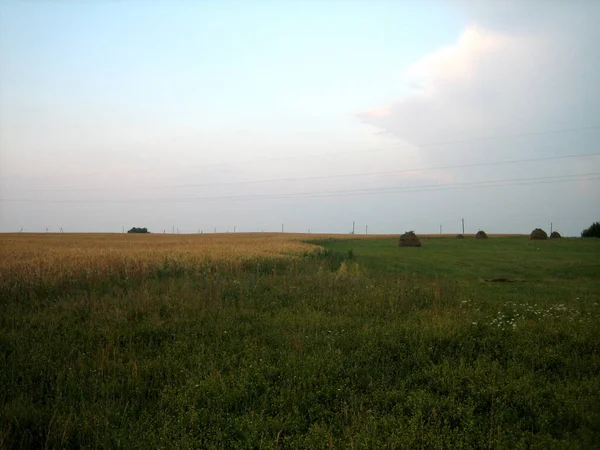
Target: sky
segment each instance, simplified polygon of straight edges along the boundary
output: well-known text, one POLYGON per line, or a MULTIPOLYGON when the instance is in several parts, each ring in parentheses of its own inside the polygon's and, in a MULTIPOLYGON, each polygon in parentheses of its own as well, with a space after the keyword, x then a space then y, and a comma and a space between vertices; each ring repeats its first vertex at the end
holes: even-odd
POLYGON ((136 226, 155 232, 274 231, 340 233, 374 233, 438 233, 460 233, 463 217, 466 233, 528 233, 537 226, 573 237, 600 218, 600 51, 600 2, 589 0, 437 1, 347 0, 225 1, 137 0, 7 0, 0 3, 0 232, 120 232, 136 226))

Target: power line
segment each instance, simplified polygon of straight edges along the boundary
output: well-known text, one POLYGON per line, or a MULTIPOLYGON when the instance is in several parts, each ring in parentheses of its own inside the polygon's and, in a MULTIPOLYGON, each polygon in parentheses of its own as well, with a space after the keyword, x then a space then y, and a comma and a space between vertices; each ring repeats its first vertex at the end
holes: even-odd
MULTIPOLYGON (((591 125, 591 126, 557 129, 553 130, 539 131, 488 136, 457 140, 434 141, 420 144, 401 144, 384 148, 326 153, 316 153, 300 155, 269 158, 257 158, 241 161, 232 161, 217 163, 202 164, 201 167, 210 167, 222 165, 233 165, 246 164, 261 161, 278 161, 330 157, 340 156, 352 154, 358 154, 379 152, 403 148, 423 148, 483 141, 547 135, 585 131, 595 130, 600 129, 600 125, 591 125)), ((157 186, 145 187, 148 189, 190 187, 197 187, 221 184, 239 184, 260 183, 279 182, 316 179, 318 178, 307 177, 307 178, 272 180, 262 180, 239 182, 227 182, 211 184, 189 185, 157 186)), ((18 190, 31 192, 44 191, 60 192, 79 191, 95 191, 115 189, 118 188, 75 188, 71 189, 37 190, 18 189, 18 190)), ((342 177, 361 176, 385 174, 386 172, 381 173, 373 172, 374 173, 356 174, 346 174, 333 177, 342 177)), ((445 166, 440 168, 418 169, 405 170, 406 172, 411 171, 420 171, 445 169, 445 166)), ((500 164, 507 164, 512 162, 499 162, 495 163, 489 163, 489 165, 500 164)), ((543 160, 543 159, 536 159, 522 160, 525 162, 543 160)), ((593 156, 599 153, 593 153, 580 156, 593 156)), ((579 157, 579 155, 565 156, 565 158, 574 157, 579 157)), ((458 166, 451 166, 447 168, 458 168, 458 166)), ((469 167, 476 167, 476 165, 466 165, 469 167)), ((554 159, 563 158, 561 157, 555 157, 554 159)), ((389 173, 399 173, 393 171, 389 173)))
POLYGON ((262 180, 238 181, 180 185, 162 186, 153 186, 147 187, 153 189, 166 189, 196 187, 206 187, 222 185, 233 185, 264 184, 281 182, 310 181, 323 179, 344 178, 351 178, 367 176, 374 176, 415 172, 422 172, 440 170, 446 170, 502 165, 553 160, 575 158, 600 155, 600 152, 593 153, 548 157, 532 158, 517 160, 498 161, 494 162, 453 165, 414 169, 405 169, 374 172, 367 172, 344 174, 303 177, 262 180))
POLYGON ((286 194, 266 195, 234 196, 206 197, 193 197, 185 199, 190 201, 203 200, 259 200, 299 198, 356 195, 381 194, 394 193, 415 192, 478 188, 489 187, 498 187, 546 183, 555 183, 573 181, 591 180, 597 178, 590 178, 590 176, 596 176, 600 177, 600 173, 530 178, 502 180, 458 183, 441 185, 422 185, 402 187, 371 188, 352 190, 328 191, 304 192, 286 194))
POLYGON ((580 181, 600 180, 600 172, 591 173, 514 179, 441 184, 422 185, 399 187, 371 188, 367 189, 328 191, 301 192, 285 194, 252 195, 240 196, 187 197, 179 198, 147 199, 112 200, 48 200, 26 199, 0 199, 0 202, 31 203, 98 203, 102 204, 117 203, 173 203, 195 201, 256 200, 267 200, 335 196, 381 194, 449 190, 515 186, 539 184, 549 184, 580 181))
POLYGON ((434 141, 420 144, 401 144, 389 147, 376 149, 347 151, 342 152, 324 153, 317 153, 302 155, 267 158, 240 161, 204 164, 205 167, 236 164, 245 164, 258 161, 279 161, 301 159, 316 157, 330 157, 352 154, 370 153, 390 150, 402 148, 412 148, 416 147, 421 148, 467 143, 472 142, 505 139, 567 133, 600 129, 600 125, 592 125, 592 126, 569 128, 550 130, 488 136, 457 140, 434 141))
MULTIPOLYGON (((587 157, 592 156, 599 156, 600 152, 590 153, 544 157, 499 161, 480 163, 474 163, 432 167, 394 170, 373 172, 364 172, 344 174, 285 178, 261 180, 235 181, 194 184, 168 185, 160 185, 140 187, 135 189, 170 189, 235 185, 267 184, 280 182, 311 181, 325 179, 354 178, 368 176, 388 175, 415 172, 423 172, 441 170, 452 170, 456 169, 480 167, 538 162, 545 161, 587 157)), ((93 192, 115 190, 121 190, 122 188, 86 188, 56 189, 12 189, 24 192, 82 192, 86 191, 93 192)))

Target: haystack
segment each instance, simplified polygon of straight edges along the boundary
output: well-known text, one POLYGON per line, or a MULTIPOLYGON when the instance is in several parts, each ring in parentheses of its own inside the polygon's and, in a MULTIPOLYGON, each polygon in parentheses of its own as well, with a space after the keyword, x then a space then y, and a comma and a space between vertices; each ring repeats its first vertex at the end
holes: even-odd
POLYGON ((550 236, 551 239, 555 239, 558 238, 558 239, 562 238, 562 237, 559 232, 555 231, 553 231, 550 236))
POLYGON ((531 232, 530 237, 531 240, 544 240, 548 239, 548 235, 547 234, 543 229, 537 228, 531 232))
POLYGON ((410 231, 405 233, 400 237, 398 246, 402 247, 421 247, 421 243, 414 231, 410 231))
POLYGON ((479 230, 475 236, 476 239, 487 239, 488 237, 488 236, 484 231, 480 230, 480 232, 479 230))
POLYGON ((459 234, 455 237, 458 239, 463 239, 466 237, 462 234, 459 234))

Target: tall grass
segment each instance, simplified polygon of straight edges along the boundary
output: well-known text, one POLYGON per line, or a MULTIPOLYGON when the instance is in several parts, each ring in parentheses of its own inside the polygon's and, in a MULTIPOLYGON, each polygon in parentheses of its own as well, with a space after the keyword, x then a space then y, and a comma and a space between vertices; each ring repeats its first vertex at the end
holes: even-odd
MULTIPOLYGON (((526 269, 520 282, 501 284, 469 279, 468 272, 442 277, 423 272, 417 254, 413 270, 384 270, 367 255, 382 241, 370 241, 361 248, 354 242, 322 244, 336 249, 276 257, 254 256, 241 260, 214 259, 200 264, 160 259, 151 271, 134 272, 127 281, 102 277, 58 285, 46 282, 44 290, 23 282, 23 289, 2 287, 0 325, 0 447, 13 448, 440 448, 514 448, 593 448, 600 439, 600 379, 598 282, 583 276, 579 289, 556 293, 545 285, 546 275, 528 284, 526 269)), ((13 272, 10 283, 21 283, 13 272)), ((442 253, 446 242, 436 244, 442 253)), ((593 251, 587 263, 595 264, 593 251)))

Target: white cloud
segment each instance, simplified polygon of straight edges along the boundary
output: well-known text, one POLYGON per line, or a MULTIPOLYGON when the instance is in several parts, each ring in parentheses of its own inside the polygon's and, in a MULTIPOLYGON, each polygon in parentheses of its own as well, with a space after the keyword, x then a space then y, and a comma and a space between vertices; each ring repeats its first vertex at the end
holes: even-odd
POLYGON ((439 93, 439 89, 450 84, 466 85, 473 82, 477 73, 478 61, 485 56, 501 51, 504 46, 508 44, 510 37, 488 31, 474 25, 466 28, 455 45, 444 47, 423 57, 422 59, 405 69, 404 76, 408 85, 416 88, 419 93, 431 96, 439 93))
MULTIPOLYGON (((485 26, 479 25, 475 16, 473 24, 465 28, 454 44, 442 47, 401 70, 401 79, 410 89, 410 95, 371 107, 357 115, 361 120, 413 145, 442 141, 467 140, 479 137, 505 135, 597 125, 597 112, 600 108, 600 89, 597 84, 600 68, 596 45, 600 37, 600 33, 594 25, 594 14, 586 16, 585 11, 561 17, 562 9, 557 7, 554 14, 546 12, 544 21, 531 22, 531 27, 506 27, 489 19, 489 14, 484 17, 485 26)), ((433 148, 422 146, 421 156, 439 156, 450 152, 455 156, 461 152, 457 147, 440 146, 433 148)), ((503 146, 497 145, 493 152, 514 156, 525 150, 517 145, 503 146)), ((546 152, 546 144, 556 144, 556 139, 536 139, 534 147, 539 148, 538 154, 546 152)), ((481 145, 462 146, 464 151, 471 153, 484 149, 481 145)), ((507 5, 504 9, 509 10, 520 7, 516 3, 507 5)), ((527 150, 535 150, 528 141, 527 150)))
POLYGON ((540 70, 548 69, 549 59, 542 40, 532 37, 516 37, 490 31, 477 26, 469 26, 454 45, 445 47, 425 56, 404 70, 402 75, 407 85, 414 87, 412 94, 389 105, 377 106, 358 115, 364 122, 377 126, 400 138, 413 144, 449 139, 466 139, 478 136, 521 130, 514 126, 540 117, 535 104, 546 103, 544 85, 538 81, 540 70))

